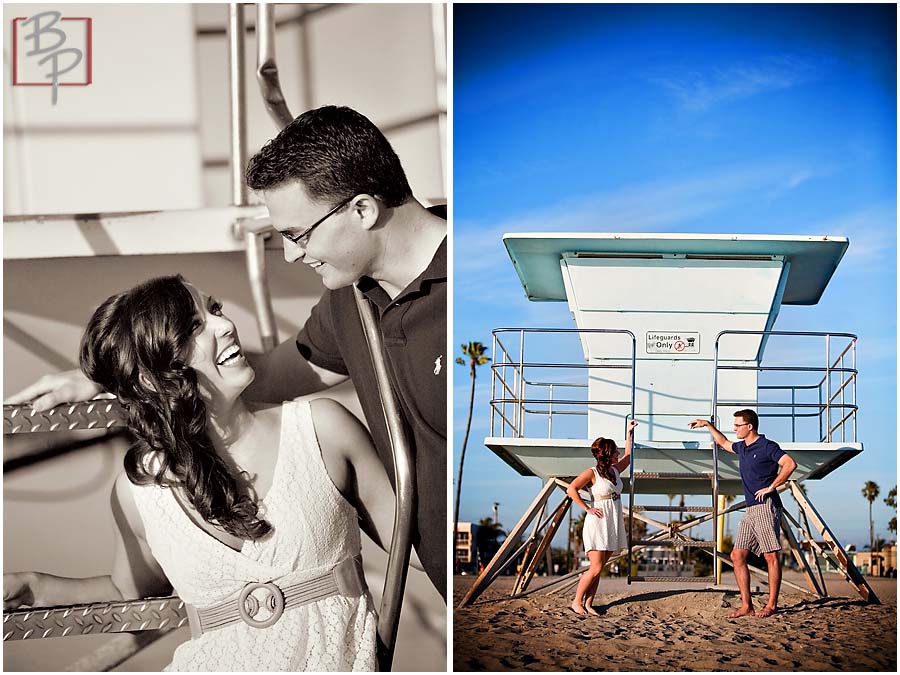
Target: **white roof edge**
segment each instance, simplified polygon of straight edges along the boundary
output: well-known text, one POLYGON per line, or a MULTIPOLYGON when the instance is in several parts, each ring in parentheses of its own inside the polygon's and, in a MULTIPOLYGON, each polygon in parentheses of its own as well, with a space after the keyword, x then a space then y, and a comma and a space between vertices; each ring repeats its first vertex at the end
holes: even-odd
POLYGON ((842 243, 847 243, 849 239, 843 236, 819 235, 729 234, 671 233, 612 233, 580 232, 515 232, 503 234, 503 239, 527 237, 537 239, 551 239, 572 238, 613 240, 617 239, 630 240, 674 239, 691 240, 750 241, 828 241, 842 243))

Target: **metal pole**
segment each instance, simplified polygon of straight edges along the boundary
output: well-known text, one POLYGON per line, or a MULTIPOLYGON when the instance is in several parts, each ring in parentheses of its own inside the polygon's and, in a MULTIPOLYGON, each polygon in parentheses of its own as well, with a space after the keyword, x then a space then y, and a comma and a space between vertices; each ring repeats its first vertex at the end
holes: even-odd
POLYGON ((791 406, 792 404, 791 414, 792 442, 796 442, 796 433, 795 429, 796 423, 795 397, 796 393, 796 388, 791 386, 791 406))
MULTIPOLYGON (((635 484, 635 476, 634 463, 635 451, 634 442, 632 439, 632 450, 629 456, 629 504, 627 540, 628 548, 628 555, 626 561, 627 569, 627 573, 626 577, 627 585, 631 585, 632 574, 633 532, 633 523, 635 484)), ((636 364, 636 337, 631 333, 632 342, 631 377, 631 405, 630 416, 634 420, 635 408, 635 392, 636 376, 635 372, 636 364)), ((627 442, 627 421, 626 423, 626 444, 627 442)))
MULTIPOLYGON (((844 358, 845 352, 842 352, 839 365, 841 369, 840 402, 841 408, 840 412, 842 419, 844 415, 845 395, 845 374, 843 370, 844 366, 844 358)), ((841 423, 841 443, 845 442, 845 433, 846 425, 845 423, 841 423)))
MULTIPOLYGON (((856 339, 852 338, 852 367, 855 373, 852 373, 853 383, 853 398, 852 402, 855 407, 857 403, 856 387, 857 383, 857 374, 856 370, 857 366, 856 361, 856 339)), ((857 421, 856 410, 854 407, 853 414, 853 438, 852 442, 857 442, 857 421)))
MULTIPOLYGON (((718 445, 713 439, 713 478, 712 482, 713 494, 712 504, 713 512, 713 523, 718 523, 719 511, 718 459, 718 445)), ((717 398, 719 347, 720 334, 716 339, 714 345, 714 374, 712 398, 711 422, 715 427, 715 423, 717 408, 717 398)), ((716 552, 716 558, 720 550, 720 542, 717 541, 716 552)), ((717 584, 720 580, 720 573, 717 573, 717 584)))
POLYGON ((553 394, 553 384, 549 384, 549 398, 550 402, 548 405, 548 439, 552 438, 552 420, 553 412, 552 408, 553 394))
MULTIPOLYGON (((246 206, 249 200, 243 174, 246 163, 246 140, 247 136, 245 82, 245 35, 244 6, 233 2, 229 7, 228 35, 229 57, 228 65, 229 85, 231 154, 229 163, 232 201, 235 206, 246 206)), ((265 240, 270 234, 257 229, 242 227, 239 220, 236 231, 242 235, 245 243, 245 258, 261 342, 262 350, 269 351, 277 345, 277 332, 266 273, 265 240)))
POLYGON ((825 375, 826 381, 826 399, 825 404, 826 426, 826 442, 831 442, 831 436, 830 411, 831 397, 830 393, 831 389, 830 384, 830 370, 831 366, 830 359, 830 335, 825 335, 826 357, 826 371, 825 375))
POLYGON ((380 642, 379 664, 382 670, 390 670, 395 646, 409 562, 412 539, 412 528, 416 510, 416 473, 411 444, 402 416, 399 405, 390 382, 380 329, 374 311, 359 289, 354 284, 354 294, 370 351, 392 449, 396 492, 393 532, 378 624, 378 634, 380 642))
POLYGON ((246 107, 244 79, 244 37, 245 31, 244 6, 233 2, 229 7, 229 18, 227 30, 229 50, 228 73, 229 77, 230 131, 231 153, 229 163, 232 201, 236 205, 246 205, 248 192, 243 179, 243 174, 246 152, 246 107))
POLYGON ((524 335, 524 331, 520 331, 520 347, 518 375, 516 390, 518 394, 517 410, 517 414, 516 418, 517 422, 516 437, 521 438, 524 425, 524 335))
MULTIPOLYGON (((495 398, 496 380, 497 373, 495 365, 491 367, 491 394, 490 398, 493 400, 495 398)), ((495 332, 492 332, 492 351, 495 364, 496 364, 497 352, 496 348, 497 342, 497 337, 495 332)), ((494 427, 495 411, 493 403, 492 406, 490 418, 490 436, 494 437, 494 427)))
POLYGON ((264 102, 271 118, 279 130, 288 125, 293 119, 287 105, 281 89, 276 62, 274 8, 270 3, 259 3, 257 7, 257 63, 256 74, 264 102))

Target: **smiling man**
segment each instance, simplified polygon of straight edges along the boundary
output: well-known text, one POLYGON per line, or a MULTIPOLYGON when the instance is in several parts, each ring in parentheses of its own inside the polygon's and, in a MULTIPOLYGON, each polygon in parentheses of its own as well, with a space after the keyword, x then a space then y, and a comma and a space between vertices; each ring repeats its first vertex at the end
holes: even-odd
POLYGON ((697 419, 688 424, 692 428, 706 427, 717 444, 727 451, 739 455, 739 468, 747 506, 731 555, 735 577, 741 594, 742 605, 729 618, 751 615, 766 618, 776 611, 781 579, 781 565, 779 557, 782 504, 776 488, 785 483, 796 468, 796 462, 773 441, 758 433, 759 420, 756 411, 745 409, 734 413, 734 430, 739 440, 731 443, 709 420, 697 419), (750 550, 766 559, 770 592, 767 604, 760 611, 754 611, 750 590, 750 578, 747 560, 750 550))
POLYGON ((442 365, 446 358, 446 207, 426 208, 414 198, 400 161, 383 134, 366 117, 346 107, 325 106, 300 115, 250 159, 246 173, 247 186, 262 193, 275 228, 282 234, 285 260, 310 265, 328 288, 298 335, 265 355, 252 359, 258 376, 247 395, 260 400, 276 402, 332 386, 350 377, 353 382, 382 461, 393 480, 393 460, 372 364, 352 288, 355 283, 374 307, 383 336, 390 376, 415 448, 417 480, 417 514, 414 544, 429 578, 443 596, 446 590, 446 372, 442 365))

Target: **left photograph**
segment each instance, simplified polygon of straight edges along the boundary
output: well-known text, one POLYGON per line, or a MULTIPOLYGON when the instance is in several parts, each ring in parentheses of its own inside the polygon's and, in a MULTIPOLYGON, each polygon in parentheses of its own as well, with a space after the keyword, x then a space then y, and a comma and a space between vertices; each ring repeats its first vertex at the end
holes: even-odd
POLYGON ((210 4, 4 4, 3 480, 4 671, 446 671, 447 658, 447 380, 446 5, 210 4))

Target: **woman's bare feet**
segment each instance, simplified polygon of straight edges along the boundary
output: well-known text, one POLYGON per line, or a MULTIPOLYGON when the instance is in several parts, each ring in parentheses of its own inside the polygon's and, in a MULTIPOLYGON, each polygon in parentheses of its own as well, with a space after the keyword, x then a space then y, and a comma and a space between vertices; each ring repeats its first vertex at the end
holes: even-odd
POLYGON ((765 607, 753 613, 755 616, 761 618, 765 618, 770 616, 774 614, 777 610, 775 607, 771 607, 767 605, 765 607))
POLYGON ((755 615, 754 611, 752 606, 746 607, 743 606, 728 616, 728 618, 732 619, 737 618, 744 616, 755 615))
POLYGON ((577 602, 573 601, 574 602, 570 605, 570 609, 577 614, 582 615, 586 615, 587 613, 583 605, 577 602))
POLYGON ((586 605, 585 608, 587 614, 595 616, 600 616, 600 614, 595 610, 594 610, 592 605, 586 605))

